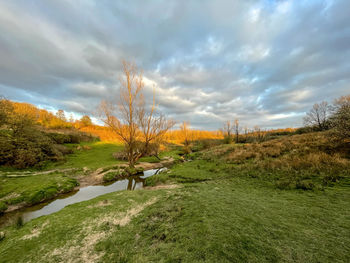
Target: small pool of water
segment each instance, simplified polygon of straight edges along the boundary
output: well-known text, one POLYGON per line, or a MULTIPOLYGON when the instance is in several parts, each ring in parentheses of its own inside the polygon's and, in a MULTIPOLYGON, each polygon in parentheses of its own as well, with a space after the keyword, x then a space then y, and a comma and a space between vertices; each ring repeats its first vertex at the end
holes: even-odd
POLYGON ((69 205, 80 202, 89 200, 104 194, 124 190, 133 190, 143 188, 144 184, 146 178, 158 173, 166 168, 159 169, 155 169, 144 171, 143 174, 129 177, 129 178, 116 181, 110 184, 83 187, 78 190, 65 195, 62 195, 48 202, 43 203, 30 207, 21 209, 13 212, 7 213, 0 217, 0 228, 11 224, 14 224, 19 217, 22 217, 23 222, 27 222, 33 219, 44 215, 48 215, 58 211, 69 205))

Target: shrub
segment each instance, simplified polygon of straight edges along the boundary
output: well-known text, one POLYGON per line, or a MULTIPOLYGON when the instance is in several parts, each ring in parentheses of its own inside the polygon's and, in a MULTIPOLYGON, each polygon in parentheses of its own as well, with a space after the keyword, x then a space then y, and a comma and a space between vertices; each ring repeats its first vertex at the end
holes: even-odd
POLYGON ((206 160, 221 161, 233 164, 238 164, 240 175, 250 175, 241 171, 254 171, 271 180, 275 181, 276 187, 282 189, 297 189, 310 190, 321 185, 333 185, 341 179, 347 177, 350 173, 349 147, 341 147, 329 140, 330 131, 318 132, 283 137, 261 143, 256 143, 241 145, 220 145, 199 153, 201 158, 206 160))
POLYGON ((183 154, 186 154, 184 155, 189 154, 193 151, 192 150, 191 147, 189 145, 185 145, 183 148, 183 154))
POLYGON ((58 152, 54 154, 57 155, 61 155, 58 153, 62 153, 60 154, 64 155, 73 153, 73 150, 72 149, 67 147, 63 145, 57 144, 56 144, 52 146, 55 152, 56 151, 58 152))
POLYGON ((112 154, 113 158, 115 158, 117 160, 127 160, 127 157, 125 152, 123 151, 119 151, 121 152, 116 152, 112 154))
POLYGON ((65 134, 57 133, 47 133, 48 137, 52 139, 56 144, 60 144, 71 143, 72 141, 71 136, 65 134))
POLYGON ((41 166, 48 160, 62 160, 64 155, 67 154, 72 153, 72 150, 63 145, 57 144, 52 139, 47 136, 47 134, 35 129, 34 127, 27 127, 24 129, 20 130, 15 133, 9 130, 5 132, 0 132, 0 165, 6 165, 21 169, 36 166, 41 166))
POLYGON ((293 183, 293 181, 289 178, 283 178, 276 181, 276 187, 282 190, 288 190, 294 188, 295 188, 295 183, 293 183))
POLYGON ((314 189, 315 185, 314 184, 311 180, 300 180, 300 179, 296 181, 296 189, 309 190, 310 190, 314 189))
POLYGON ((8 207, 7 206, 5 202, 1 201, 0 202, 0 214, 1 214, 6 211, 8 207))
POLYGON ((223 140, 224 145, 225 144, 229 144, 232 143, 232 137, 228 136, 225 136, 223 140))

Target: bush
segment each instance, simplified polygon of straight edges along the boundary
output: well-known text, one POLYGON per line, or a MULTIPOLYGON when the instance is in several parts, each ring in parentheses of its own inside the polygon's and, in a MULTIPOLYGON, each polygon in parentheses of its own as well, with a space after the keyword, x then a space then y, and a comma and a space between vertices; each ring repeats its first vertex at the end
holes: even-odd
POLYGON ((314 184, 311 180, 297 180, 296 183, 296 189, 309 190, 310 190, 314 189, 315 185, 314 184))
POLYGON ((294 188, 295 188, 295 182, 294 182, 289 178, 282 178, 284 179, 280 179, 276 181, 276 187, 282 190, 288 190, 294 188))
POLYGON ((60 154, 65 155, 74 153, 72 149, 67 147, 63 145, 57 144, 56 144, 52 146, 55 152, 56 153, 54 154, 59 156, 60 154))
POLYGON ((232 143, 232 137, 228 136, 225 136, 223 140, 224 145, 225 144, 229 144, 232 143))
POLYGON ((127 157, 125 152, 123 151, 118 151, 120 152, 116 152, 112 154, 113 158, 115 158, 117 160, 125 160, 123 161, 127 160, 127 157))
MULTIPOLYGON (((62 160, 64 155, 72 153, 72 150, 63 145, 58 144, 45 133, 35 129, 35 127, 27 127, 15 133, 9 130, 5 132, 3 130, 0 134, 0 165, 5 165, 14 167, 20 169, 31 167, 41 167, 46 161, 51 160, 53 161, 62 160)), ((65 137, 63 136, 55 136, 56 140, 62 142, 65 137)))
POLYGON ((191 147, 189 145, 185 145, 182 150, 183 150, 183 154, 186 155, 191 153, 192 151, 191 147))
POLYGON ((0 201, 0 214, 1 214, 6 211, 8 207, 7 207, 6 203, 5 203, 2 201, 0 201))
MULTIPOLYGON (((71 136, 65 134, 57 133, 47 133, 48 137, 52 139, 56 144, 59 144, 72 143, 72 139, 71 136)), ((80 141, 76 142, 79 143, 79 142, 80 141)))

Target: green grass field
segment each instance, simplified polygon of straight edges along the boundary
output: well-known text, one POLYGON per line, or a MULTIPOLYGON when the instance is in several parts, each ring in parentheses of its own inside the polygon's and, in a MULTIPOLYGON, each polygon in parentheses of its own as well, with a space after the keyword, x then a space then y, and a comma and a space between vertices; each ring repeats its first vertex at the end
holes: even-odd
MULTIPOLYGON (((244 262, 349 262, 350 222, 350 193, 348 185, 339 185, 327 188, 322 191, 281 190, 265 180, 232 174, 225 165, 200 161, 194 161, 177 165, 168 173, 157 175, 167 178, 163 181, 169 184, 177 183, 180 187, 170 189, 126 191, 104 195, 93 200, 72 205, 57 213, 32 220, 21 228, 11 227, 5 229, 6 237, 0 244, 1 262, 59 262, 63 261, 82 262, 244 262)), ((148 184, 152 184, 151 177, 148 184)))
POLYGON ((74 149, 74 153, 66 156, 66 161, 61 163, 50 163, 45 169, 60 168, 82 168, 86 167, 92 169, 96 169, 100 167, 109 166, 119 162, 111 155, 115 152, 121 151, 123 147, 121 144, 117 144, 102 142, 94 142, 90 143, 83 143, 79 145, 66 145, 74 149), (77 146, 88 147, 88 149, 77 150, 77 146))
POLYGON ((68 192, 74 189, 78 184, 77 180, 66 175, 62 173, 51 173, 49 174, 33 175, 13 177, 0 176, 0 205, 4 210, 8 205, 12 205, 24 202, 27 205, 33 205, 38 203, 42 201, 48 200, 59 194, 68 192))
MULTIPOLYGON (((272 154, 276 157, 270 157, 275 141, 266 145, 230 146, 220 145, 191 155, 192 161, 176 164, 170 170, 148 178, 146 182, 148 189, 110 193, 88 201, 71 205, 54 214, 37 218, 19 227, 15 225, 2 229, 6 237, 0 243, 0 262, 203 262, 350 262, 350 176, 346 157, 325 155, 314 147, 312 151, 308 148, 302 158, 294 159, 296 148, 301 156, 304 146, 294 146, 272 154), (272 170, 269 164, 282 162, 288 169, 272 170), (280 187, 279 181, 291 176, 289 187, 280 187), (315 167, 312 160, 323 157, 326 161, 315 167), (311 183, 312 187, 307 188, 305 182, 311 183), (251 153, 260 154, 252 159, 251 153), (333 171, 337 176, 329 177, 333 171), (339 169, 341 163, 345 168, 339 169)), ((79 161, 79 154, 70 165, 84 166, 89 158, 79 161)), ((295 137, 296 142, 305 137, 295 137)), ((80 152, 82 157, 86 152, 80 152)), ((100 149, 95 151, 107 152, 100 149)))

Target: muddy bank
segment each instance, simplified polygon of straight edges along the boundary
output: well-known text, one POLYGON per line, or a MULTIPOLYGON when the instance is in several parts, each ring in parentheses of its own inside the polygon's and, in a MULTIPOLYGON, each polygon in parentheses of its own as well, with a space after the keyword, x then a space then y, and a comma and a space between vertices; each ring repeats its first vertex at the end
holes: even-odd
MULTIPOLYGON (((109 173, 114 172, 118 172, 120 168, 121 169, 126 168, 129 166, 126 164, 118 164, 115 168, 107 169, 102 167, 92 172, 88 175, 84 175, 77 177, 79 184, 80 185, 75 188, 77 189, 88 186, 93 185, 99 185, 105 183, 103 179, 106 174, 109 173)), ((169 167, 175 163, 175 160, 172 158, 168 158, 163 160, 158 163, 153 163, 141 162, 136 165, 135 166, 136 170, 143 171, 155 169, 161 169, 159 168, 169 167)), ((117 179, 122 179, 126 177, 124 176, 123 176, 117 179)))

